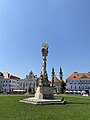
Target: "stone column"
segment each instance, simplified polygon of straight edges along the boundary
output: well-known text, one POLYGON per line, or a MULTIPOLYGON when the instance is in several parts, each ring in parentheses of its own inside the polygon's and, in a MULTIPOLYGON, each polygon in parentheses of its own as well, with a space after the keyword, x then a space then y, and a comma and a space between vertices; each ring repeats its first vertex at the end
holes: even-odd
POLYGON ((46 71, 46 58, 48 55, 48 46, 46 46, 44 45, 42 49, 42 55, 43 59, 42 70, 42 75, 45 75, 46 71))
POLYGON ((46 56, 43 57, 43 58, 42 71, 42 75, 45 75, 46 71, 46 56))

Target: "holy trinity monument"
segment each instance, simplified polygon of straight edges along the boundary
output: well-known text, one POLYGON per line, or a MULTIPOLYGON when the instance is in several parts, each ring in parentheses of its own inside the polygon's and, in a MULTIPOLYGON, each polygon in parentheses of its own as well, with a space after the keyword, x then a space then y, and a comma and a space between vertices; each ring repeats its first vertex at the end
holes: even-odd
POLYGON ((51 85, 49 80, 48 79, 48 75, 46 69, 46 59, 47 61, 46 57, 48 56, 48 43, 43 43, 42 46, 42 58, 43 56, 42 70, 40 76, 38 80, 36 80, 36 90, 35 97, 23 99, 24 100, 20 100, 20 102, 22 102, 34 104, 64 104, 65 102, 65 100, 61 98, 57 99, 54 98, 54 88, 53 84, 54 74, 54 69, 52 69, 52 85, 51 85))

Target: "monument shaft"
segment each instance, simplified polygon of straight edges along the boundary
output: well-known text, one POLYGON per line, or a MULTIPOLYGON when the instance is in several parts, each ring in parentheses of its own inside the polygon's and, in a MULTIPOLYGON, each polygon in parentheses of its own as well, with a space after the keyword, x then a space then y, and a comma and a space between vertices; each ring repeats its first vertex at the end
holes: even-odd
POLYGON ((36 91, 35 97, 37 97, 39 99, 46 99, 53 98, 53 93, 54 89, 53 86, 50 86, 50 82, 49 82, 47 73, 46 68, 46 59, 47 61, 46 57, 48 56, 48 45, 44 44, 43 43, 42 50, 42 55, 43 59, 42 70, 40 77, 39 83, 36 91))
POLYGON ((42 74, 45 75, 46 71, 46 57, 43 57, 43 61, 42 70, 42 74))

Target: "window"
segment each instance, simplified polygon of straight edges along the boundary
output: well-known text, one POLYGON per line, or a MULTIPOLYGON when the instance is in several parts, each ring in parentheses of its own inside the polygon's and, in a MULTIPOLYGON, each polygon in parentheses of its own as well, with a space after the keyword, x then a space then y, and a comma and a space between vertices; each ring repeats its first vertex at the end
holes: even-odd
POLYGON ((72 77, 75 78, 76 78, 76 76, 72 77))
POLYGON ((84 73, 83 76, 80 78, 88 78, 84 73))
POLYGON ((20 83, 20 88, 22 85, 22 83, 20 83))
POLYGON ((32 85, 31 81, 29 85, 31 86, 32 85))
POLYGON ((75 88, 76 90, 76 85, 75 88))
POLYGON ((71 88, 72 90, 72 85, 71 88))
POLYGON ((26 83, 26 86, 28 86, 28 83, 26 83))
POLYGON ((82 86, 82 89, 84 89, 84 86, 82 86))

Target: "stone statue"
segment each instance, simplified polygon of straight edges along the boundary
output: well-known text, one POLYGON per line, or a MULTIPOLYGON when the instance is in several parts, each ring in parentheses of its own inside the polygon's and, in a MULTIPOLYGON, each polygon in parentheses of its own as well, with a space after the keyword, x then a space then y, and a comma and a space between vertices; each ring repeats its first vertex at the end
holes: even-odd
POLYGON ((45 99, 49 98, 53 98, 53 89, 54 89, 51 85, 50 87, 50 83, 48 79, 48 75, 46 69, 46 59, 47 61, 46 57, 48 56, 48 43, 43 43, 42 46, 42 51, 41 49, 43 59, 42 68, 42 69, 39 81, 37 89, 39 89, 35 92, 37 93, 35 94, 37 98, 41 99, 41 96, 43 97, 42 100, 44 98, 45 99))

